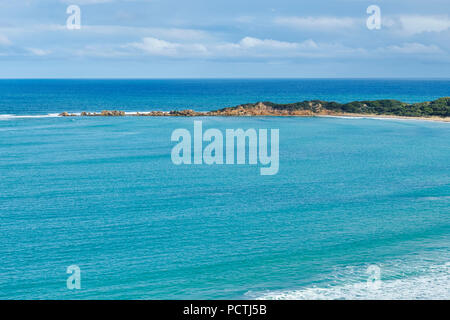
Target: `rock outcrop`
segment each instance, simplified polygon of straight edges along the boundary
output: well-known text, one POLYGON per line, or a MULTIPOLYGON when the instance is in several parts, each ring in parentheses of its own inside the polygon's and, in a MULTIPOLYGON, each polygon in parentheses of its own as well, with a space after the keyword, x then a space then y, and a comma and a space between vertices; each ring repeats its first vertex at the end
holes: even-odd
POLYGON ((204 113, 196 112, 190 109, 186 109, 188 110, 175 111, 171 111, 167 114, 170 116, 184 116, 188 117, 195 116, 205 115, 204 113))
POLYGON ((111 111, 107 110, 103 110, 100 115, 101 116, 124 116, 126 115, 124 111, 115 111, 117 110, 111 111))
MULTIPOLYGON (((449 119, 450 115, 450 97, 438 99, 434 101, 410 104, 395 100, 356 101, 342 104, 341 103, 316 100, 285 104, 278 104, 270 102, 259 102, 240 105, 207 112, 198 112, 190 109, 169 111, 153 111, 145 113, 136 112, 127 114, 123 111, 112 110, 114 111, 105 110, 100 113, 94 113, 82 112, 80 116, 157 116, 179 116, 184 117, 207 116, 303 116, 326 115, 373 115, 428 118, 426 117, 437 117, 449 119)), ((66 117, 77 115, 64 112, 59 115, 66 117)))
POLYGON ((67 112, 63 112, 59 114, 59 116, 64 117, 73 117, 78 115, 75 114, 70 114, 67 112))

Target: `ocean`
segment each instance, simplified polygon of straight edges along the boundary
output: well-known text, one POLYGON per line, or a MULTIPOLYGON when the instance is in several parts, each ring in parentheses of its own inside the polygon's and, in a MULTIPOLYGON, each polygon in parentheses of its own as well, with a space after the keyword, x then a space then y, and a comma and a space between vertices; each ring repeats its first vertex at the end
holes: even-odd
POLYGON ((427 101, 450 95, 450 80, 414 80, 346 79, 306 79, 302 80, 288 79, 263 79, 259 80, 245 79, 238 80, 234 79, 198 80, 191 79, 167 80, 19 80, 0 80, 0 119, 8 115, 44 115, 64 112, 100 111, 106 109, 118 109, 131 112, 157 110, 164 111, 189 108, 198 111, 207 111, 251 102, 268 101, 279 103, 289 103, 316 99, 343 103, 358 100, 396 99, 410 103, 427 101))
POLYGON ((356 100, 392 98, 408 102, 426 101, 450 95, 450 80, 271 80, 0 80, 0 299, 450 299, 450 124, 432 121, 364 118, 298 117, 199 117, 205 129, 279 129, 279 173, 272 176, 261 176, 256 165, 174 165, 171 160, 171 133, 178 128, 192 129, 194 119, 179 117, 88 117, 64 118, 55 116, 60 112, 100 111, 106 109, 137 111, 182 109, 209 110, 243 103, 269 100, 280 103, 316 99, 343 102, 356 100), (67 266, 79 266, 81 290, 67 288, 67 266))

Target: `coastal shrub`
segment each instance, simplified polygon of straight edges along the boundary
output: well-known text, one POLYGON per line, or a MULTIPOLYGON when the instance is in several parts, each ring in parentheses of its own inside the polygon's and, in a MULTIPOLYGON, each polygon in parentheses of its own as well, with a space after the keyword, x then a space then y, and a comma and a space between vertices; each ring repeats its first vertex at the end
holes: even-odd
MULTIPOLYGON (((276 110, 281 111, 310 111, 314 113, 320 113, 322 109, 335 112, 386 115, 406 116, 425 117, 433 116, 446 117, 450 117, 450 97, 444 97, 434 101, 410 104, 396 100, 390 99, 370 101, 355 101, 343 104, 335 102, 330 102, 318 100, 305 101, 285 104, 280 104, 269 102, 263 102, 263 104, 276 110)), ((249 103, 240 106, 246 109, 254 108, 259 104, 255 103, 249 103)), ((225 108, 220 111, 230 110, 234 108, 225 108)))

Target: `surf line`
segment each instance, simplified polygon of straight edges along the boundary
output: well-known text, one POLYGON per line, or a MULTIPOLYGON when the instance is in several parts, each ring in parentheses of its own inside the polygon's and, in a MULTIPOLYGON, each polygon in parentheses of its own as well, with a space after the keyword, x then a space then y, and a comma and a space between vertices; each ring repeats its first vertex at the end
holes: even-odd
POLYGON ((260 175, 274 175, 278 173, 279 169, 279 129, 270 129, 270 144, 268 142, 268 129, 262 129, 257 130, 252 128, 244 131, 243 129, 225 129, 225 145, 224 142, 224 135, 221 130, 215 128, 211 128, 203 132, 203 126, 202 121, 194 121, 193 138, 189 130, 182 128, 177 129, 172 132, 171 139, 172 142, 179 142, 172 148, 171 157, 173 164, 178 165, 189 165, 193 164, 198 165, 204 164, 209 165, 231 165, 235 164, 242 165, 246 164, 255 165, 259 164, 263 166, 260 169, 260 175), (204 149, 203 142, 210 142, 204 149), (270 146, 270 155, 267 153, 270 146), (246 151, 248 148, 248 158, 246 151), (225 146, 225 156, 224 153, 224 144, 225 146))

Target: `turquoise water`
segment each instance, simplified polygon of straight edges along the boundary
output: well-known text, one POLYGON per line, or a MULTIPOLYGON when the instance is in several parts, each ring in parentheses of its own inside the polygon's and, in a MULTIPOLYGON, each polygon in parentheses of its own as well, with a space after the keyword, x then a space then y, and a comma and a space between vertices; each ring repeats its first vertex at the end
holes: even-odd
MULTIPOLYGON (((0 124, 0 299, 209 299, 260 298, 450 298, 450 125, 446 123, 405 120, 321 118, 202 118, 204 128, 271 128, 280 130, 280 172, 274 176, 260 176, 258 166, 241 165, 227 166, 174 166, 171 161, 171 132, 177 128, 193 129, 193 118, 28 118, 4 117, 0 124), (81 290, 68 290, 66 268, 74 263, 81 268, 81 290), (375 291, 366 286, 368 265, 380 266, 382 287, 375 291)), ((42 114, 53 111, 40 108, 42 114)))

